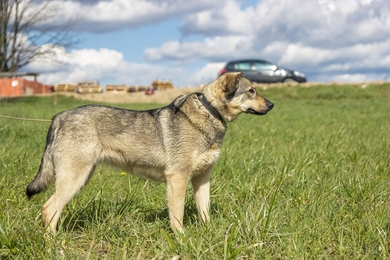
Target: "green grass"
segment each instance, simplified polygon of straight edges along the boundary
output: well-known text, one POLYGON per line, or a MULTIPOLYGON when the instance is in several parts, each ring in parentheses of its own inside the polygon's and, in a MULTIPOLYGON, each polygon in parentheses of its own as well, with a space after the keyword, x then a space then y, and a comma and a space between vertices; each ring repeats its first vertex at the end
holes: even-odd
MULTIPOLYGON (((220 158, 213 171, 211 186, 211 223, 203 224, 197 215, 190 187, 187 192, 185 218, 185 235, 175 235, 169 228, 165 185, 142 180, 128 174, 124 177, 119 169, 101 165, 88 185, 69 203, 63 212, 59 234, 51 240, 47 238, 41 224, 40 208, 53 191, 53 187, 29 201, 25 196, 25 187, 36 174, 44 147, 48 123, 0 119, 0 259, 7 259, 127 259, 168 259, 178 255, 186 259, 390 259, 390 84, 380 85, 371 84, 365 90, 353 85, 273 88, 258 91, 276 104, 274 110, 264 117, 243 115, 229 125, 220 158)), ((49 119, 58 112, 86 103, 59 95, 55 103, 53 97, 30 97, 0 101, 0 115, 49 119)), ((157 104, 121 104, 115 106, 138 109, 155 108, 157 104)))

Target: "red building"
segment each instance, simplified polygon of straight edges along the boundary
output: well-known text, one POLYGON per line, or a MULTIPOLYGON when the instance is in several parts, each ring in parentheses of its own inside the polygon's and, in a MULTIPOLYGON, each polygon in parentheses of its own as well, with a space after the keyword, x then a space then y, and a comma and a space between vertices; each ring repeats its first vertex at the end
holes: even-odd
POLYGON ((13 72, 15 73, 0 73, 0 97, 13 97, 27 95, 37 94, 48 93, 52 92, 52 87, 38 82, 35 78, 40 74, 36 73, 13 72), (26 76, 33 76, 34 80, 33 81, 25 79, 26 76))

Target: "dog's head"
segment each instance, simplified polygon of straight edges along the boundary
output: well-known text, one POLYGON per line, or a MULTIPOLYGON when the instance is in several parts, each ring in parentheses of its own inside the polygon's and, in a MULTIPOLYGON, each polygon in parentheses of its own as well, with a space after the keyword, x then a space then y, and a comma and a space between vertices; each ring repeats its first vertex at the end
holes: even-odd
POLYGON ((219 111, 226 121, 233 121, 240 113, 247 113, 257 115, 264 115, 272 109, 274 105, 273 103, 258 94, 253 83, 245 77, 243 73, 239 72, 240 73, 226 73, 204 87, 203 92, 210 103, 219 111))

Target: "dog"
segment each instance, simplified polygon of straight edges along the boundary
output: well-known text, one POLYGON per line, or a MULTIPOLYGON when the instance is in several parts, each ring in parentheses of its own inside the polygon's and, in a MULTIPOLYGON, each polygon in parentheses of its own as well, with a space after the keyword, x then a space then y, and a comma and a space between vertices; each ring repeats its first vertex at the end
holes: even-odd
POLYGON ((29 198, 38 193, 47 189, 49 185, 55 182, 55 192, 42 207, 43 223, 54 235, 61 212, 66 205, 89 181, 97 164, 103 162, 115 165, 135 175, 161 182, 166 182, 170 225, 172 230, 183 232, 183 220, 186 188, 188 183, 192 184, 196 204, 200 217, 205 222, 209 221, 210 197, 210 177, 212 169, 217 160, 227 127, 227 123, 233 120, 241 113, 264 115, 272 109, 274 104, 258 94, 253 83, 241 73, 226 73, 203 87, 202 92, 179 96, 169 105, 161 108, 142 111, 129 110, 100 105, 86 105, 61 112, 54 117, 48 131, 45 148, 37 175, 26 188, 26 193, 29 198))

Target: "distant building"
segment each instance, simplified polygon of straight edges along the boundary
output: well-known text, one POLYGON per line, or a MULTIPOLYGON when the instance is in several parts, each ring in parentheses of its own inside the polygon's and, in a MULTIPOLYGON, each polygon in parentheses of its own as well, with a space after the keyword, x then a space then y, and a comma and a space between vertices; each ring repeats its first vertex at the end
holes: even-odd
POLYGON ((15 97, 19 96, 37 94, 48 93, 52 92, 52 87, 48 85, 43 84, 37 81, 37 76, 39 76, 39 73, 17 72, 0 72, 0 97, 15 97), (25 77, 33 77, 34 79, 33 81, 25 79, 25 77))

